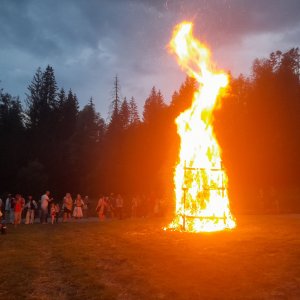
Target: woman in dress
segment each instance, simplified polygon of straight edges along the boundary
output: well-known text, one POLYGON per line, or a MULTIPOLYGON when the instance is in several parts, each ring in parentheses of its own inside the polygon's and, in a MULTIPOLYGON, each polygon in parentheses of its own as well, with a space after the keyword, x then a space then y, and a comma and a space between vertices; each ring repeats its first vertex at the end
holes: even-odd
POLYGON ((78 194, 74 202, 74 206, 73 217, 75 217, 77 219, 79 218, 80 220, 83 216, 82 208, 84 204, 84 203, 82 199, 80 194, 78 194))
POLYGON ((22 204, 22 198, 20 194, 16 194, 15 198, 14 207, 14 222, 15 226, 21 223, 22 204))
POLYGON ((28 197, 28 201, 25 206, 24 208, 27 208, 25 223, 26 224, 33 224, 34 222, 35 215, 35 211, 37 208, 37 204, 36 202, 31 195, 29 196, 28 197))

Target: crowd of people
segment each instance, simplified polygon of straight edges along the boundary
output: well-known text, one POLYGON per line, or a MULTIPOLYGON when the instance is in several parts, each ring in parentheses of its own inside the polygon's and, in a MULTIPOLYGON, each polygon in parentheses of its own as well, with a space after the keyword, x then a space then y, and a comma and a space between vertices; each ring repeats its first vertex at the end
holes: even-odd
POLYGON ((25 219, 24 224, 33 224, 38 217, 41 224, 47 224, 50 218, 52 225, 61 218, 63 223, 72 218, 76 219, 80 219, 84 217, 88 217, 89 201, 88 195, 83 200, 80 194, 77 194, 76 198, 73 200, 70 193, 66 193, 61 204, 50 197, 50 191, 46 191, 41 197, 39 201, 36 201, 30 194, 27 198, 27 202, 21 194, 17 194, 13 197, 10 193, 5 200, 0 199, 0 216, 2 223, 18 225, 21 224, 23 218, 25 219))
POLYGON ((109 196, 101 195, 98 201, 96 207, 92 208, 88 195, 83 198, 78 193, 74 200, 70 193, 66 193, 61 202, 56 201, 50 197, 50 191, 46 191, 41 197, 39 201, 35 200, 32 195, 27 196, 27 202, 21 194, 12 195, 8 194, 4 201, 0 197, 0 216, 1 224, 13 224, 16 226, 22 223, 23 219, 25 224, 34 224, 38 219, 41 224, 51 223, 52 224, 60 222, 58 221, 66 222, 72 219, 78 219, 87 218, 91 215, 97 214, 100 221, 104 221, 110 219, 123 219, 125 215, 135 218, 138 217, 145 217, 151 214, 157 216, 162 214, 164 207, 164 202, 153 197, 139 196, 132 197, 129 202, 124 200, 120 193, 116 195, 112 193, 109 196), (126 203, 126 212, 123 210, 126 203))

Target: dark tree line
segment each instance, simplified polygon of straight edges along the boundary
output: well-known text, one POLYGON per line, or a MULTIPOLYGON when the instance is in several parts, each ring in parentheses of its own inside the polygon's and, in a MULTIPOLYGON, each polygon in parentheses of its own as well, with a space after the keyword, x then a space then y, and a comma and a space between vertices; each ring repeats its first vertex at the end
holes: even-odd
POLYGON ((242 75, 232 80, 228 95, 223 101, 223 108, 217 113, 215 125, 223 151, 223 158, 228 170, 230 181, 232 187, 231 192, 237 205, 242 206, 257 206, 258 193, 260 189, 266 206, 269 210, 274 200, 279 202, 281 211, 300 209, 300 178, 299 174, 300 168, 300 86, 299 82, 300 68, 300 56, 298 48, 294 48, 284 53, 278 51, 270 54, 268 59, 256 59, 253 64, 251 76, 247 78, 242 75))
MULTIPOLYGON (((142 116, 140 118, 135 98, 121 99, 119 77, 114 79, 110 118, 106 121, 97 113, 92 97, 82 109, 79 108, 77 96, 71 89, 67 91, 57 87, 53 68, 49 66, 44 70, 38 69, 28 87, 25 106, 22 105, 18 97, 14 97, 0 90, 0 138, 1 142, 0 155, 0 193, 12 192, 31 193, 39 196, 43 190, 50 189, 59 197, 68 191, 98 197, 100 193, 119 192, 123 194, 154 194, 165 197, 173 202, 173 173, 178 157, 179 141, 174 120, 183 110, 190 106, 197 85, 194 79, 188 78, 173 95, 168 105, 159 89, 153 87, 145 101, 142 116)), ((266 196, 271 189, 278 198, 284 192, 286 197, 281 199, 281 203, 292 209, 299 208, 299 200, 292 192, 300 188, 300 113, 299 50, 294 48, 284 53, 278 51, 273 53, 266 59, 258 59, 253 62, 251 77, 241 75, 237 78, 231 78, 230 86, 222 102, 222 108, 216 111, 214 124, 217 136, 223 152, 223 159, 229 178, 229 190, 233 205, 237 209, 253 208, 259 206, 258 191, 263 190, 266 196)))

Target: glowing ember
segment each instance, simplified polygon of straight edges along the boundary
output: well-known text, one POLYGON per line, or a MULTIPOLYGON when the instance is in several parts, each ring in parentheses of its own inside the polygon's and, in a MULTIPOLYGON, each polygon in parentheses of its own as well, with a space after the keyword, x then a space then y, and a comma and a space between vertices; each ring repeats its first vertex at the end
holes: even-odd
POLYGON ((192 106, 177 117, 176 122, 181 140, 180 155, 174 176, 176 200, 176 216, 168 228, 175 230, 184 230, 194 232, 208 232, 234 228, 236 224, 230 211, 227 190, 227 176, 222 167, 221 152, 213 131, 212 122, 212 112, 217 103, 218 96, 221 88, 225 88, 229 82, 225 73, 216 73, 212 71, 209 49, 193 37, 191 23, 184 22, 176 26, 170 43, 171 51, 177 55, 178 62, 188 75, 194 77, 199 83, 199 89, 194 95, 192 106))

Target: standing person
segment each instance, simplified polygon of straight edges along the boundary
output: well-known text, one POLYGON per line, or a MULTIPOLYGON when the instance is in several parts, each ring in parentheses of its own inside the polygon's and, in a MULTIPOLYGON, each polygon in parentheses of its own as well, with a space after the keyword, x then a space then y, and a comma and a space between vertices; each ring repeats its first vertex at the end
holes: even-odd
POLYGON ((124 202, 122 197, 119 193, 116 199, 116 205, 117 217, 121 220, 123 217, 123 203, 124 205, 123 201, 124 202))
POLYGON ((55 222, 58 223, 58 221, 59 217, 60 209, 59 203, 56 203, 55 206, 55 222))
POLYGON ((6 223, 9 223, 11 219, 10 218, 12 213, 11 210, 12 198, 11 194, 8 194, 8 195, 5 202, 5 217, 6 223))
POLYGON ((25 220, 25 224, 33 224, 34 222, 35 215, 35 211, 37 208, 37 204, 36 202, 31 195, 29 196, 28 197, 28 201, 25 205, 25 208, 27 208, 26 216, 25 220))
POLYGON ((73 216, 76 220, 77 218, 81 219, 83 216, 82 208, 84 204, 84 203, 82 199, 80 194, 77 194, 77 196, 74 202, 74 207, 73 216))
POLYGON ((104 196, 101 196, 98 201, 97 208, 96 206, 96 211, 98 214, 98 216, 100 221, 104 221, 105 217, 105 212, 107 204, 106 200, 104 196))
POLYGON ((21 222, 24 217, 25 219, 25 206, 26 202, 24 197, 22 195, 21 198, 21 205, 22 209, 21 214, 21 222))
POLYGON ((21 222, 22 205, 22 198, 20 194, 16 194, 14 204, 14 224, 15 226, 20 224, 21 222))
POLYGON ((56 217, 56 213, 55 204, 53 203, 51 203, 50 209, 51 223, 53 226, 56 217))
POLYGON ((64 206, 63 213, 63 222, 66 222, 66 220, 71 218, 71 217, 73 202, 72 198, 70 193, 66 193, 66 194, 63 200, 63 208, 64 206))
POLYGON ((10 223, 13 224, 14 224, 14 218, 15 220, 14 216, 14 213, 15 201, 16 203, 15 198, 12 197, 11 199, 11 203, 10 216, 10 223))
POLYGON ((48 206, 50 201, 51 201, 49 197, 50 193, 50 191, 46 191, 46 192, 41 198, 41 222, 42 224, 46 224, 48 215, 48 206))

